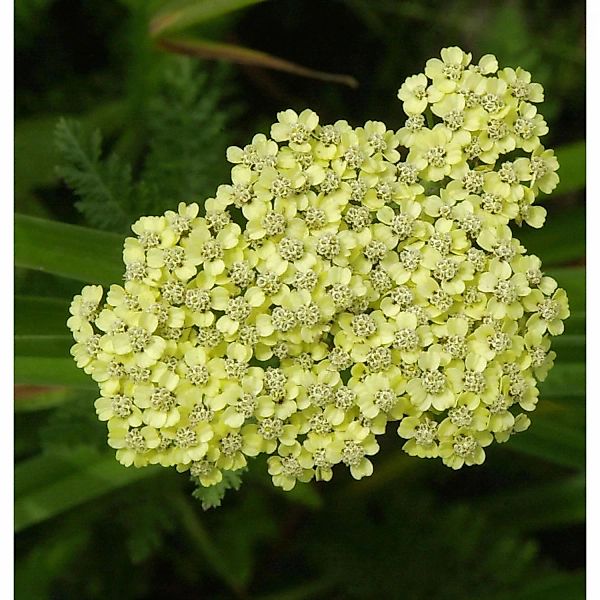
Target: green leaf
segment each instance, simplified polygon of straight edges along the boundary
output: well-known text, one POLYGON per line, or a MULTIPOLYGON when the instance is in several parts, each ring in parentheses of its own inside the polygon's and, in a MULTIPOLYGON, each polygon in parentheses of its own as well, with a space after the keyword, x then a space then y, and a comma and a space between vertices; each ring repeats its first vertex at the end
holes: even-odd
POLYGON ((585 425, 586 421, 585 402, 585 362, 574 363, 559 361, 550 372, 547 379, 540 386, 540 399, 537 409, 531 416, 532 424, 529 430, 511 439, 508 446, 514 450, 523 452, 566 467, 582 469, 585 464, 585 425))
POLYGON ((14 327, 15 335, 67 335, 66 321, 69 316, 69 302, 63 299, 16 295, 14 300, 15 320, 14 327))
MULTIPOLYGON (((55 167, 58 161, 57 147, 52 142, 60 115, 56 114, 34 116, 15 122, 14 157, 15 202, 18 211, 37 216, 48 216, 48 209, 39 202, 34 194, 37 189, 49 187, 55 185, 58 179, 55 167)), ((114 132, 116 124, 122 119, 123 105, 119 101, 98 105, 94 110, 78 117, 91 126, 102 127, 104 131, 114 132)))
POLYGON ((545 225, 540 229, 534 229, 527 227, 515 228, 515 235, 523 245, 527 248, 528 252, 540 256, 545 267, 558 266, 585 258, 585 213, 582 207, 577 206, 571 207, 562 207, 549 212, 545 225))
POLYGON ((72 358, 54 358, 33 356, 16 356, 14 362, 14 378, 16 384, 21 384, 49 386, 65 386, 83 388, 96 389, 96 384, 91 378, 78 368, 72 358))
POLYGON ((264 52, 229 44, 201 39, 162 38, 157 43, 159 47, 167 51, 194 57, 206 59, 227 60, 234 63, 271 69, 291 73, 298 76, 346 85, 352 88, 358 87, 358 82, 354 77, 342 74, 330 73, 308 68, 264 52))
POLYGON ((45 453, 55 455, 69 455, 77 449, 83 448, 100 452, 107 451, 107 440, 106 424, 99 420, 94 409, 94 402, 98 394, 88 390, 88 392, 81 392, 80 398, 75 402, 62 403, 47 416, 38 433, 41 448, 45 453))
POLYGON ((567 334, 559 336, 552 340, 552 348, 557 354, 559 360, 578 361, 584 362, 586 354, 586 338, 585 334, 567 334))
POLYGON ((179 0, 170 3, 159 11, 150 24, 150 33, 155 37, 168 33, 172 33, 228 14, 243 8, 263 2, 265 0, 179 0))
POLYGON ((562 146, 556 149, 555 153, 560 165, 559 173, 560 181, 557 187, 553 193, 554 196, 578 191, 586 187, 586 145, 585 141, 574 142, 574 143, 562 146))
POLYGON ((584 522, 586 513, 585 506, 585 478, 583 474, 546 483, 533 485, 523 488, 518 488, 502 493, 495 493, 490 497, 476 501, 476 507, 487 513, 492 522, 502 520, 507 515, 511 516, 506 526, 517 528, 521 531, 534 531, 551 528, 555 528, 584 522))
POLYGON ((69 351, 73 343, 73 339, 66 327, 66 321, 69 315, 69 302, 64 299, 16 295, 15 300, 15 322, 14 351, 15 355, 35 357, 40 356, 62 358, 69 356, 69 351))
POLYGON ((73 225, 16 214, 14 226, 15 250, 15 266, 47 272, 84 282, 109 285, 122 280, 123 267, 122 258, 123 236, 73 225))
POLYGON ((194 60, 180 57, 171 60, 170 68, 164 70, 156 96, 148 105, 148 153, 141 173, 140 202, 146 214, 159 214, 168 209, 175 209, 179 202, 189 202, 191 198, 206 198, 214 194, 214 190, 229 176, 229 169, 224 158, 227 146, 233 141, 230 136, 235 108, 226 100, 227 86, 227 70, 219 67, 210 77, 194 60))
POLYGON ((54 169, 56 161, 53 145, 48 142, 52 137, 56 122, 56 116, 39 116, 23 121, 19 121, 15 124, 14 151, 14 163, 15 201, 19 210, 33 213, 39 216, 45 216, 49 213, 46 208, 34 198, 33 192, 36 188, 52 185, 56 180, 54 169))
POLYGON ((192 492, 193 497, 201 501, 202 507, 204 511, 221 506, 220 505, 228 489, 239 490, 242 483, 242 475, 247 469, 235 471, 223 471, 223 479, 218 483, 209 487, 205 487, 198 483, 196 489, 192 492))
MULTIPOLYGON (((164 543, 165 534, 172 531, 176 523, 172 509, 168 505, 164 497, 153 498, 151 493, 146 492, 144 503, 134 505, 131 513, 123 515, 128 532, 126 544, 132 563, 137 564, 148 559, 159 550, 164 543)), ((165 489, 160 488, 159 493, 165 489)))
POLYGON ((74 343, 73 338, 69 335, 53 335, 49 336, 27 335, 14 335, 14 351, 15 355, 20 356, 58 358, 63 358, 69 355, 70 349, 74 343))
POLYGON ((26 556, 21 556, 15 566, 15 598, 53 598, 52 584, 65 572, 76 564, 82 551, 89 542, 90 532, 89 528, 69 526, 48 533, 36 541, 36 543, 26 556))
POLYGON ((14 511, 15 531, 17 532, 58 515, 81 504, 123 487, 141 479, 153 476, 160 472, 160 468, 147 467, 138 469, 133 467, 126 468, 121 465, 111 456, 101 456, 89 450, 79 449, 65 456, 43 455, 28 460, 15 466, 15 500, 14 511))
POLYGON ((585 465, 585 431, 581 429, 566 424, 552 416, 533 415, 531 427, 526 431, 511 438, 507 444, 507 448, 527 454, 570 468, 581 470, 585 465))
MULTIPOLYGON (((565 323, 565 332, 570 335, 571 334, 581 334, 585 335, 586 330, 585 326, 586 320, 586 316, 585 311, 571 310, 570 316, 565 323)), ((560 338, 555 338, 554 342, 555 341, 560 338)))
POLYGON ((216 575, 222 579, 230 589, 234 591, 236 597, 240 596, 240 590, 234 565, 230 563, 229 556, 218 547, 205 527, 187 496, 180 493, 174 493, 170 499, 170 505, 177 510, 181 523, 199 552, 216 575))
MULTIPOLYGON (((501 57, 504 64, 512 64, 516 63, 539 75, 539 69, 535 69, 539 61, 539 50, 527 41, 531 36, 531 25, 526 17, 526 12, 522 2, 518 0, 510 3, 493 3, 489 8, 491 14, 487 17, 493 22, 494 26, 482 27, 478 35, 478 41, 486 51, 501 57)), ((459 21, 465 19, 452 11, 448 11, 459 21)), ((452 17, 440 14, 437 18, 445 20, 452 17)))
POLYGON ((49 273, 16 266, 14 270, 14 274, 15 294, 20 297, 29 297, 56 298, 62 300, 68 308, 73 297, 81 292, 82 285, 79 281, 69 278, 62 277, 49 273))
POLYGON ((540 396, 542 399, 563 396, 571 397, 576 396, 584 396, 586 391, 585 387, 586 367, 583 362, 574 362, 558 361, 550 371, 546 380, 540 384, 540 396))
POLYGON ((569 303, 571 311, 585 311, 586 303, 586 269, 583 267, 566 267, 560 268, 554 267, 546 271, 546 274, 552 277, 558 282, 559 286, 565 289, 569 298, 569 303))
POLYGON ((219 548, 227 548, 226 559, 233 577, 240 588, 247 589, 256 572, 255 568, 260 559, 256 549, 275 540, 280 530, 276 519, 273 519, 273 507, 269 501, 265 502, 266 498, 262 491, 250 485, 234 504, 220 511, 218 515, 207 515, 206 518, 210 524, 217 517, 219 526, 212 528, 215 545, 219 548))
POLYGON ((550 420, 555 423, 560 423, 566 427, 579 431, 582 436, 585 436, 586 414, 585 397, 569 396, 551 398, 542 398, 534 415, 534 419, 550 420))
POLYGON ((108 230, 126 230, 137 215, 133 206, 131 172, 130 165, 123 163, 114 153, 105 160, 101 160, 102 148, 102 138, 98 129, 90 134, 76 121, 61 119, 56 126, 55 140, 61 162, 57 172, 81 200, 75 204, 91 225, 108 230))

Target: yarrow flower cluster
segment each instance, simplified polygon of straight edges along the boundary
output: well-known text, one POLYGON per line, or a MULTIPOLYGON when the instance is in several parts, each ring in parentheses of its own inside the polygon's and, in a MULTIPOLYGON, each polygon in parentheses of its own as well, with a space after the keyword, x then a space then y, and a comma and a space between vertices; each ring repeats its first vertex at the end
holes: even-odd
POLYGON ((427 62, 425 72, 408 78, 397 92, 408 118, 397 132, 374 120, 354 129, 344 120, 322 125, 313 110, 281 112, 268 137, 258 133, 247 146, 228 148, 232 182, 221 187, 203 206, 180 204, 177 211, 138 219, 124 247, 124 284, 111 286, 105 297, 101 286, 87 286, 73 301, 68 323, 76 342, 71 351, 78 365, 98 383, 101 393, 95 404, 99 418, 108 423, 108 442, 122 464, 140 467, 156 463, 187 471, 205 487, 220 482, 223 472, 241 469, 249 458, 265 452, 274 484, 288 491, 298 481, 331 480, 334 466, 343 463, 357 480, 372 473, 378 437, 394 421, 405 451, 412 456, 440 459, 453 469, 484 462, 484 448, 528 428, 538 397, 537 381, 544 380, 554 360, 549 337, 560 334, 569 311, 566 295, 511 233, 509 222, 541 227, 546 211, 534 203, 539 192, 550 193, 558 182, 556 157, 539 142, 548 129, 535 104, 543 100, 543 89, 522 69, 499 69, 495 57, 487 55, 474 65, 469 54, 453 46, 427 62))

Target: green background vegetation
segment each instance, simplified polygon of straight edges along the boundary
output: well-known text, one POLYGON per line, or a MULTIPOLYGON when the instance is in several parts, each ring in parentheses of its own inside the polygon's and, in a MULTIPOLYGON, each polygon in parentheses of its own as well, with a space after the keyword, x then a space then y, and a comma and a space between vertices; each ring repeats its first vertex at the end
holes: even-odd
MULTIPOLYGON (((178 598, 301 600, 305 599, 574 600, 584 597, 585 284, 584 3, 534 0, 481 3, 473 1, 315 0, 202 0, 171 3, 142 0, 17 0, 15 6, 16 67, 15 274, 15 460, 16 595, 20 600, 178 598), (393 429, 383 440, 372 477, 358 483, 340 471, 329 484, 299 485, 287 495, 272 486, 262 460, 253 461, 238 492, 228 491, 219 509, 204 511, 187 477, 162 468, 124 469, 105 445, 105 425, 95 420, 95 386, 69 359, 70 338, 65 326, 70 299, 86 281, 107 284, 121 280, 121 240, 139 215, 159 213, 181 201, 204 201, 229 174, 223 152, 229 143, 244 145, 256 131, 266 132, 278 109, 312 107, 326 123, 345 117, 353 126, 375 118, 395 129, 402 125, 401 105, 395 98, 398 86, 444 46, 457 44, 475 54, 496 53, 501 66, 524 66, 545 86, 546 100, 541 109, 551 127, 545 145, 556 148, 561 165, 559 189, 544 201, 549 214, 543 230, 524 229, 516 234, 569 293, 572 314, 563 337, 556 339, 557 363, 543 387, 531 429, 506 444, 491 446, 485 466, 453 472, 440 463, 407 457, 393 429), (359 86, 257 67, 277 62, 273 56, 312 69, 355 77, 359 86), (183 48, 195 57, 181 57, 165 49, 183 48), (206 60, 208 54, 237 60, 206 60)), ((205 496, 204 504, 218 503, 219 498, 205 496)))

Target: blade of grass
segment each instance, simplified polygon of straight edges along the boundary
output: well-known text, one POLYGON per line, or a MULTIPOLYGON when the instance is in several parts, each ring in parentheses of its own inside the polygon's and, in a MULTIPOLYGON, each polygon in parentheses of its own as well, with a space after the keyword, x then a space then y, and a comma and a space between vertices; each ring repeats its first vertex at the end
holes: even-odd
POLYGON ((80 450, 64 456, 41 455, 18 464, 15 468, 15 496, 14 515, 16 532, 56 516, 74 507, 130 484, 138 480, 156 475, 160 470, 152 467, 138 468, 126 468, 119 464, 113 456, 100 456, 88 450, 80 450))
POLYGON ((227 60, 235 63, 287 72, 299 76, 346 85, 352 88, 358 87, 358 81, 350 75, 328 73, 308 68, 263 52, 234 45, 197 39, 162 38, 157 41, 157 45, 162 49, 171 52, 199 58, 227 60))
POLYGON ((492 496, 476 502, 476 508, 488 514, 492 522, 507 515, 512 515, 506 524, 511 527, 517 528, 521 531, 534 531, 580 523, 585 520, 585 478, 583 473, 578 475, 547 483, 532 485, 528 487, 514 489, 507 492, 496 493, 492 496), (540 505, 545 508, 540 511, 540 505))
POLYGON ((27 335, 14 335, 14 353, 16 356, 35 357, 58 358, 68 357, 70 349, 74 342, 70 335, 55 335, 49 336, 27 335))
POLYGON ((585 395, 586 366, 583 362, 574 362, 558 361, 549 373, 547 378, 544 382, 540 384, 540 398, 545 398, 583 396, 585 395))
POLYGON ((567 207, 561 206, 560 208, 551 212, 543 228, 535 229, 524 227, 517 229, 516 236, 529 252, 542 257, 544 266, 559 266, 581 260, 585 257, 585 213, 580 206, 567 207))
POLYGON ((583 267, 555 267, 547 270, 546 274, 552 277, 557 281, 559 286, 564 288, 567 292, 571 311, 584 311, 586 305, 585 301, 586 291, 586 269, 583 267))
POLYGON ((525 432, 511 438, 507 445, 509 449, 527 454, 573 469, 582 470, 585 466, 585 432, 577 428, 571 427, 553 418, 540 415, 533 416, 531 427, 525 432))
POLYGON ((583 363, 585 361, 586 351, 585 342, 586 344, 586 338, 585 334, 567 334, 556 337, 553 341, 552 348, 556 353, 558 357, 561 361, 565 359, 571 361, 579 361, 583 363))
POLYGON ((235 593, 236 597, 242 597, 241 590, 235 575, 235 569, 228 563, 226 555, 216 545, 207 531, 189 499, 189 498, 180 493, 174 493, 171 497, 171 504, 178 512, 181 519, 181 524, 187 532, 189 536, 206 560, 211 566, 216 575, 226 583, 231 590, 235 593))
POLYGON ((84 282, 108 284, 121 280, 123 271, 122 256, 123 236, 78 226, 17 214, 14 222, 15 254, 15 266, 47 272, 84 282))
POLYGON ((63 299, 16 295, 14 300, 15 316, 15 335, 63 335, 67 334, 66 321, 69 315, 69 302, 63 299))
MULTIPOLYGON (((585 335, 586 329, 585 327, 586 319, 585 311, 575 310, 571 309, 571 313, 569 318, 565 323, 565 333, 569 335, 574 334, 585 335)), ((560 338, 555 338, 555 342, 560 338)))
POLYGON ((49 598, 53 597, 52 584, 56 582, 57 574, 65 572, 77 562, 89 541, 90 528, 78 526, 62 527, 45 535, 29 550, 25 556, 21 555, 15 567, 15 598, 49 598))
POLYGON ((55 358, 31 356, 16 356, 14 362, 14 378, 16 384, 62 386, 92 389, 97 389, 94 381, 76 366, 72 358, 55 358))
POLYGON ((173 33, 228 14, 246 7, 260 3, 266 0, 180 0, 170 3, 161 9, 151 21, 149 29, 152 36, 157 37, 169 33, 173 33))
POLYGON ((574 143, 562 146, 556 149, 556 155, 560 165, 559 175, 561 180, 552 195, 559 195, 578 191, 586 187, 586 145, 585 141, 574 142, 574 143))

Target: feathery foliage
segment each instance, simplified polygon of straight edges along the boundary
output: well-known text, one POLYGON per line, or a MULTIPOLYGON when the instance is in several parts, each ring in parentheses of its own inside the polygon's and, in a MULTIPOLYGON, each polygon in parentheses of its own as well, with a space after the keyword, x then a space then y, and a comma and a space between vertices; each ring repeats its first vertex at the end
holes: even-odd
POLYGON ((165 74, 157 96, 149 105, 149 151, 143 170, 142 179, 151 192, 153 214, 158 214, 177 205, 181 201, 203 199, 213 194, 227 173, 227 164, 223 159, 230 136, 227 127, 234 111, 224 103, 226 70, 220 69, 211 77, 206 73, 200 73, 189 59, 178 59, 165 74))
POLYGON ((88 134, 78 122, 61 119, 57 125, 55 138, 62 164, 57 170, 59 174, 79 198, 76 206, 92 226, 108 230, 125 231, 133 216, 132 206, 133 196, 132 192, 131 169, 129 165, 123 163, 115 153, 104 159, 102 157, 102 138, 99 131, 88 134))
POLYGON ((103 156, 102 137, 99 131, 89 132, 77 121, 61 119, 56 128, 55 139, 62 165, 57 168, 58 173, 79 198, 75 206, 92 226, 106 230, 125 231, 140 215, 160 213, 182 201, 199 201, 211 195, 225 175, 227 166, 223 158, 229 139, 225 131, 234 110, 222 109, 226 74, 222 68, 212 77, 199 71, 190 59, 178 58, 164 73, 157 95, 149 102, 147 130, 148 134, 147 152, 138 181, 132 181, 132 167, 114 153, 103 156))

